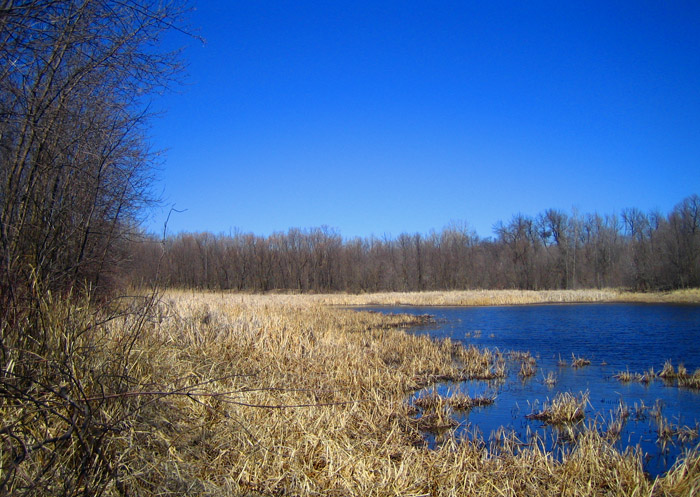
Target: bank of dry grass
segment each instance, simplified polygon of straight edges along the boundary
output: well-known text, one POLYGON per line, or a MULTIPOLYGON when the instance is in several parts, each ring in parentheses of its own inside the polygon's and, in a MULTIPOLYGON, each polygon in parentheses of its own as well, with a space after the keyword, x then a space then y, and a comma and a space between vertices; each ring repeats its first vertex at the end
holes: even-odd
POLYGON ((688 289, 665 292, 632 292, 616 289, 583 289, 579 290, 471 290, 408 292, 387 292, 363 294, 329 294, 307 295, 281 294, 277 296, 291 303, 298 300, 311 301, 328 305, 357 306, 387 305, 394 306, 490 306, 565 303, 635 302, 644 303, 700 303, 700 289, 688 289))
POLYGON ((682 289, 665 292, 627 292, 623 291, 619 292, 615 299, 616 301, 627 302, 652 303, 669 303, 692 304, 696 304, 700 303, 700 289, 682 289))
POLYGON ((350 295, 343 294, 315 296, 317 300, 323 303, 345 305, 398 305, 421 306, 488 306, 534 304, 559 303, 577 303, 611 301, 619 297, 620 291, 607 290, 547 290, 539 291, 517 290, 478 290, 456 291, 404 292, 396 292, 350 295))
MULTIPOLYGON (((442 446, 432 451, 422 443, 420 420, 406 400, 411 391, 431 381, 499 370, 499 355, 403 332, 416 318, 347 310, 320 305, 318 297, 286 296, 253 296, 168 292, 149 313, 138 335, 131 334, 133 315, 105 322, 99 347, 91 349, 97 363, 108 362, 116 350, 129 352, 128 387, 117 395, 96 390, 85 393, 86 403, 97 402, 107 422, 126 414, 109 434, 104 457, 111 457, 112 479, 103 487, 106 495, 415 495, 684 495, 700 486, 700 472, 697 455, 691 455, 668 477, 651 483, 643 473, 639 453, 618 453, 604 437, 592 431, 578 437, 576 448, 560 461, 536 445, 503 444, 500 453, 489 452, 483 444, 456 440, 447 432, 442 446)), ((16 406, 2 404, 0 417, 29 425, 34 421, 16 406)), ((15 478, 18 487, 32 482, 34 466, 24 465, 15 478)), ((73 448, 56 448, 56 457, 74 458, 80 439, 73 448)), ((7 452, 2 453, 1 473, 13 465, 7 452)), ((5 430, 2 442, 11 443, 5 430)))

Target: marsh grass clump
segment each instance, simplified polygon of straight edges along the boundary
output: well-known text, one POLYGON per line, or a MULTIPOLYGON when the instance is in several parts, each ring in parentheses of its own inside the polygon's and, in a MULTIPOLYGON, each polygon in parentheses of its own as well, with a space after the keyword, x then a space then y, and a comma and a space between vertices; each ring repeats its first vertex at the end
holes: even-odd
POLYGON ((452 417, 449 403, 438 400, 435 404, 423 407, 424 411, 420 416, 415 419, 415 425, 417 429, 423 432, 437 433, 441 433, 456 427, 459 423, 452 417))
POLYGON ((657 376, 653 368, 650 369, 642 374, 638 373, 632 373, 627 370, 613 375, 613 379, 614 378, 623 383, 637 382, 640 383, 647 384, 653 381, 657 376))
POLYGON ((678 387, 690 388, 695 389, 700 389, 700 368, 695 370, 692 374, 689 374, 686 368, 683 364, 679 364, 677 372, 670 361, 666 361, 662 370, 657 376, 661 378, 669 384, 673 384, 675 382, 678 387))
POLYGON ((579 368, 590 365, 591 361, 583 357, 576 357, 573 353, 572 355, 572 359, 571 366, 574 368, 579 368))
POLYGON ((643 374, 635 373, 631 373, 628 371, 618 373, 612 376, 622 382, 632 382, 649 383, 657 378, 661 378, 669 385, 675 384, 680 387, 696 389, 700 389, 700 369, 697 369, 693 374, 689 374, 686 368, 681 364, 676 372, 674 367, 670 361, 666 361, 661 372, 657 374, 652 367, 643 374))
POLYGON ((692 375, 678 376, 678 385, 682 387, 690 388, 695 389, 700 389, 700 369, 696 369, 692 375))
POLYGON ((627 369, 627 371, 617 373, 612 377, 624 383, 628 383, 630 382, 637 381, 638 376, 639 378, 642 376, 637 373, 630 373, 627 369))
POLYGON ((607 426, 604 434, 606 438, 613 440, 618 440, 620 437, 626 423, 630 416, 630 411, 626 404, 621 401, 614 413, 611 413, 611 418, 606 424, 607 426))
POLYGON ((671 361, 666 361, 662 370, 658 376, 666 380, 678 380, 687 378, 689 376, 686 368, 683 364, 679 364, 677 372, 674 368, 671 361))
POLYGON ((559 425, 575 423, 584 419, 585 415, 585 409, 589 402, 589 393, 583 393, 578 397, 568 392, 563 392, 556 395, 550 402, 546 402, 542 410, 527 415, 526 418, 540 421, 552 425, 559 425))
POLYGON ((536 374, 536 366, 537 362, 535 358, 531 354, 529 351, 524 352, 516 351, 509 352, 509 356, 511 360, 516 360, 520 361, 520 366, 518 374, 519 377, 524 380, 530 378, 536 374))
POLYGON ((441 408, 447 406, 454 410, 468 410, 474 407, 490 405, 495 402, 495 396, 491 396, 485 395, 474 397, 461 393, 448 394, 447 396, 443 396, 434 391, 430 394, 419 398, 414 401, 414 405, 422 409, 432 409, 441 408))
POLYGON ((545 377, 543 379, 543 383, 550 388, 557 384, 557 379, 556 375, 553 371, 549 371, 545 377))
POLYGON ((506 364, 503 356, 498 350, 480 349, 472 345, 465 347, 457 343, 453 349, 453 357, 461 371, 461 380, 492 380, 505 378, 506 374, 506 364))
POLYGON ((672 361, 666 361, 661 372, 659 373, 659 377, 660 377, 666 380, 671 380, 676 378, 677 376, 674 368, 671 362, 672 361))
POLYGON ((522 361, 518 375, 524 379, 532 377, 536 374, 536 363, 533 357, 531 360, 522 361))

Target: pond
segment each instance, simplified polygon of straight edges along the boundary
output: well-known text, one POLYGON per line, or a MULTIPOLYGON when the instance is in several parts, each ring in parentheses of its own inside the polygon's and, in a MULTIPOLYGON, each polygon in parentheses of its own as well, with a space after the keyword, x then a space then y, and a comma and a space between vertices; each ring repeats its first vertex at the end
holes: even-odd
POLYGON ((438 324, 412 329, 416 333, 425 333, 437 339, 448 337, 463 344, 500 351, 507 360, 507 378, 498 382, 473 380, 457 383, 438 385, 417 393, 414 399, 434 390, 443 395, 459 392, 474 396, 481 395, 496 396, 492 405, 457 412, 458 430, 465 434, 478 432, 487 440, 502 427, 515 433, 520 440, 526 440, 533 432, 546 439, 554 440, 557 434, 541 422, 527 417, 562 392, 588 396, 586 420, 595 422, 602 431, 615 418, 621 404, 629 410, 617 443, 619 449, 638 445, 644 453, 644 468, 652 477, 666 472, 683 451, 698 444, 697 432, 700 425, 700 390, 683 387, 657 377, 646 383, 638 381, 623 382, 615 376, 623 372, 643 374, 652 368, 657 375, 670 360, 676 370, 682 364, 690 374, 700 367, 700 306, 658 304, 557 304, 541 305, 485 307, 370 307, 373 311, 433 315, 438 324), (525 378, 518 375, 522 358, 508 352, 529 352, 536 360, 535 375, 525 378), (591 364, 581 367, 572 367, 573 358, 586 358, 591 364), (544 380, 548 376, 556 381, 553 385, 544 380))

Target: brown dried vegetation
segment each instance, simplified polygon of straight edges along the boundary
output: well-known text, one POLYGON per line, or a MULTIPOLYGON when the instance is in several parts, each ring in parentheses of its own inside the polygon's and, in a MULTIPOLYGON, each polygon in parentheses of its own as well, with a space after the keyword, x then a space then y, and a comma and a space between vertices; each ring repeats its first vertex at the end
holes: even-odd
MULTIPOLYGON (((406 396, 421 385, 417 379, 497 374, 503 359, 497 354, 403 332, 416 318, 328 308, 301 297, 204 294, 170 292, 142 312, 110 316, 109 320, 85 307, 47 302, 44 332, 54 337, 42 356, 25 356, 12 367, 45 367, 30 393, 40 402, 30 405, 9 397, 9 363, 5 362, 5 394, 0 405, 3 493, 14 494, 195 495, 548 495, 658 495, 698 485, 697 457, 691 454, 668 478, 652 483, 644 475, 639 454, 617 452, 603 436, 588 430, 577 437, 575 449, 561 461, 539 448, 506 444, 497 452, 489 451, 483 443, 455 440, 449 429, 442 444, 433 450, 423 444, 421 429, 451 426, 450 408, 430 410, 431 419, 417 420, 406 396)), ((581 399, 576 399, 573 419, 580 413, 581 399)))

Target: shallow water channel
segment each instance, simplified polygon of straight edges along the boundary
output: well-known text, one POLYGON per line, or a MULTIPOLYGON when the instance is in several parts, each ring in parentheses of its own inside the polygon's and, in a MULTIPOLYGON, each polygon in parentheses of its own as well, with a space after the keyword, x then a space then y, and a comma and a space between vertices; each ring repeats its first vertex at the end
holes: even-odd
MULTIPOLYGON (((436 338, 448 337, 463 344, 500 351, 507 362, 507 378, 503 381, 470 381, 440 384, 416 393, 414 398, 435 391, 441 394, 460 392, 473 397, 486 394, 496 397, 492 405, 455 412, 459 435, 480 434, 487 442, 502 426, 525 442, 534 433, 551 442, 559 438, 554 429, 526 416, 541 408, 559 392, 588 393, 589 401, 586 410, 586 423, 595 422, 598 429, 605 430, 621 404, 627 405, 629 412, 616 445, 621 449, 638 445, 644 453, 644 468, 652 477, 664 473, 686 449, 695 447, 700 441, 697 434, 700 423, 700 390, 678 387, 675 383, 656 378, 649 382, 622 382, 613 376, 621 372, 644 373, 652 368, 658 374, 669 359, 676 369, 682 363, 691 375, 700 365, 700 306, 658 304, 557 304, 547 305, 480 307, 379 307, 362 308, 387 313, 431 314, 438 324, 411 329, 416 333, 424 333, 436 338), (536 360, 536 374, 525 379, 519 376, 520 360, 510 355, 511 351, 529 351, 536 360), (591 365, 575 368, 571 366, 573 356, 589 359, 591 365), (550 386, 543 380, 550 372, 557 382, 550 386), (660 437, 659 421, 662 417, 667 436, 660 437)), ((435 436, 428 435, 429 443, 436 443, 435 436)))

